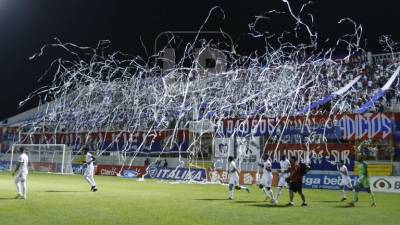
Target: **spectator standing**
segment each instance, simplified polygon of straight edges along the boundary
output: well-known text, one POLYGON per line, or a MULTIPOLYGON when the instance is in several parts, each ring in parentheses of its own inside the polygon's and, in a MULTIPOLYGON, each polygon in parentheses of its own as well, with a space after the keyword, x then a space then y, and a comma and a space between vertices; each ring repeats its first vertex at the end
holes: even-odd
POLYGON ((144 162, 144 164, 145 170, 150 164, 150 159, 148 158, 146 158, 144 162))
POLYGON ((164 161, 163 168, 167 168, 168 167, 168 163, 166 159, 164 159, 164 161))

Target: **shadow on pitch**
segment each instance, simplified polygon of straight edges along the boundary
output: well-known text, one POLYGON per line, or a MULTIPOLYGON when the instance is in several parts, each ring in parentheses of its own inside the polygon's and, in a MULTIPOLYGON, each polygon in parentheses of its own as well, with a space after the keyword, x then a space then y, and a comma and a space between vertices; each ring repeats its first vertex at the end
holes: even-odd
POLYGON ((3 200, 13 200, 16 198, 14 197, 6 197, 8 198, 4 197, 2 197, 1 196, 0 201, 3 200))
POLYGON ((286 205, 277 205, 265 203, 263 204, 250 204, 249 206, 257 207, 268 208, 290 208, 286 205))
POLYGON ((338 205, 334 206, 334 208, 354 208, 352 206, 348 205, 338 205))
POLYGON ((329 200, 324 200, 322 201, 314 201, 312 202, 323 203, 339 203, 339 201, 329 200))
POLYGON ((205 198, 203 199, 196 199, 194 200, 209 201, 230 201, 228 199, 224 198, 205 198))
POLYGON ((233 200, 233 202, 238 203, 245 203, 243 204, 248 203, 257 203, 261 201, 242 201, 238 200, 240 201, 233 200))

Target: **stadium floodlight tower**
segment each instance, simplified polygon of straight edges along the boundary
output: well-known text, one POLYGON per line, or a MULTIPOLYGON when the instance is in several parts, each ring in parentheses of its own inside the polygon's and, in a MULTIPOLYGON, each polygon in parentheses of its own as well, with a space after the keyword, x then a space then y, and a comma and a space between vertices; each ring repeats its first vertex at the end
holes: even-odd
POLYGON ((24 147, 25 151, 29 158, 29 169, 33 171, 52 173, 67 174, 73 174, 72 165, 72 150, 63 144, 13 144, 11 150, 10 165, 9 169, 12 170, 18 159, 19 152, 19 148, 24 147))

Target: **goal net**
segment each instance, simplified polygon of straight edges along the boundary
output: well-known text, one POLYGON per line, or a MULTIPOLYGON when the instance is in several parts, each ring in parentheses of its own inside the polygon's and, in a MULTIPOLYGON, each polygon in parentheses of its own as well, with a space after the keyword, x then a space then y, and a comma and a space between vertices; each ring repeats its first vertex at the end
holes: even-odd
POLYGON ((22 146, 29 158, 29 170, 41 172, 53 173, 68 174, 73 174, 72 165, 72 150, 63 144, 14 144, 11 150, 10 169, 11 171, 18 161, 19 151, 22 146))

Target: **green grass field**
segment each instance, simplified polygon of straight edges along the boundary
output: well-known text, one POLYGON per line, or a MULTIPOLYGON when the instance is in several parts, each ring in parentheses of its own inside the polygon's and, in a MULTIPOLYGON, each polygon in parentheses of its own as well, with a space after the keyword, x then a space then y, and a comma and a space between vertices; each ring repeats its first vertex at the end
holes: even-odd
POLYGON ((150 180, 144 182, 116 177, 95 176, 100 191, 96 193, 89 192, 89 186, 81 176, 67 176, 40 174, 30 174, 28 178, 28 200, 14 200, 15 192, 13 177, 8 173, 0 173, 0 225, 65 225, 80 224, 84 225, 97 224, 138 224, 142 225, 153 224, 183 225, 196 224, 225 224, 234 225, 257 224, 335 225, 339 224, 354 225, 352 224, 377 225, 400 224, 400 195, 376 193, 378 207, 374 208, 369 207, 370 203, 368 195, 364 193, 360 194, 360 202, 356 208, 347 208, 345 203, 338 202, 340 195, 338 191, 304 190, 310 207, 303 208, 299 206, 300 202, 299 197, 295 196, 297 205, 293 207, 282 207, 289 200, 285 189, 278 206, 274 206, 265 201, 262 193, 256 186, 252 186, 250 195, 245 192, 235 192, 235 201, 227 201, 227 186, 218 185, 174 184, 150 180))

